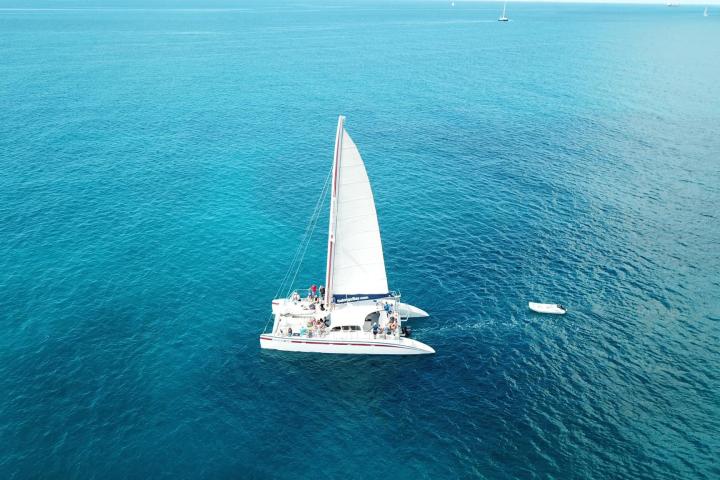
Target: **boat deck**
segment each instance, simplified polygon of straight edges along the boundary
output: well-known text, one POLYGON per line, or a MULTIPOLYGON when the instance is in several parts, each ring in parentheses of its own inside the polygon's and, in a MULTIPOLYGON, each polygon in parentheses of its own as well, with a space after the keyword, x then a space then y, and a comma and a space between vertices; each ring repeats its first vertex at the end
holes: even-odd
MULTIPOLYGON (((435 353, 432 348, 404 335, 397 309, 399 303, 396 298, 392 298, 392 303, 372 300, 337 306, 331 311, 325 310, 321 304, 310 299, 292 297, 272 300, 272 308, 275 319, 271 331, 260 335, 260 346, 264 349, 303 352, 346 354, 405 355, 435 353)), ((405 306, 410 311, 428 315, 415 307, 405 306)))

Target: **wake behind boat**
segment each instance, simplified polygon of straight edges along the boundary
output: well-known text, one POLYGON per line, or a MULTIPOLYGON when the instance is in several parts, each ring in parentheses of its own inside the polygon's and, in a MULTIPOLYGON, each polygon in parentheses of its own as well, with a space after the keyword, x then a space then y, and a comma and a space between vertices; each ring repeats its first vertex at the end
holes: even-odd
MULTIPOLYGON (((347 354, 414 355, 436 353, 432 347, 410 338, 410 329, 401 325, 406 318, 428 316, 426 312, 414 306, 400 302, 400 295, 389 290, 387 280, 380 231, 372 191, 362 158, 356 146, 344 128, 344 117, 340 115, 337 127, 330 193, 330 216, 327 247, 326 287, 312 288, 302 297, 296 289, 286 298, 277 298, 272 301, 272 329, 260 336, 260 348, 287 351, 347 354)), ((321 204, 326 190, 324 186, 316 211, 321 204)), ((311 226, 317 219, 311 217, 311 226)))

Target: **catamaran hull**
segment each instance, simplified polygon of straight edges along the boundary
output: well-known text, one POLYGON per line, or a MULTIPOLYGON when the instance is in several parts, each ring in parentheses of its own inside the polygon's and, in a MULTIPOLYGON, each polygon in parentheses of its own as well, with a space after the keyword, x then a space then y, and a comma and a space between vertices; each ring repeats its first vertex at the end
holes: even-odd
POLYGON ((410 318, 418 318, 429 317, 429 314, 425 311, 419 308, 409 304, 398 302, 396 309, 401 317, 410 318))
POLYGON ((292 337, 279 337, 271 335, 260 335, 260 348, 274 350, 300 352, 338 354, 385 355, 410 355, 435 354, 435 350, 431 347, 415 340, 404 338, 392 341, 384 341, 379 339, 375 341, 355 340, 317 339, 292 337))

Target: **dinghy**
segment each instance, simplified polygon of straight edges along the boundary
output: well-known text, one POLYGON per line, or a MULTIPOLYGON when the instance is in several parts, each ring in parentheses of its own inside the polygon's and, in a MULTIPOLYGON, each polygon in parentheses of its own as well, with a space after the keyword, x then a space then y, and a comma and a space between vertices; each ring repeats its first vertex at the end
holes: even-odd
POLYGON ((553 314, 557 314, 561 315, 566 313, 567 309, 563 305, 557 304, 543 304, 539 303, 529 302, 528 306, 532 310, 539 313, 553 314))
POLYGON ((297 289, 288 288, 286 298, 275 298, 272 302, 272 328, 259 335, 261 349, 302 352, 347 354, 401 355, 434 354, 435 349, 410 337, 410 329, 400 325, 407 318, 429 316, 425 310, 400 302, 400 295, 389 290, 374 198, 363 160, 356 146, 344 127, 344 117, 340 116, 338 121, 332 170, 324 186, 311 218, 309 226, 296 254, 286 276, 290 283, 282 283, 278 293, 293 282, 298 273, 326 194, 330 192, 330 213, 327 246, 326 284, 319 289, 320 295, 312 287, 303 298, 297 289), (327 189, 330 177, 333 181, 327 189))

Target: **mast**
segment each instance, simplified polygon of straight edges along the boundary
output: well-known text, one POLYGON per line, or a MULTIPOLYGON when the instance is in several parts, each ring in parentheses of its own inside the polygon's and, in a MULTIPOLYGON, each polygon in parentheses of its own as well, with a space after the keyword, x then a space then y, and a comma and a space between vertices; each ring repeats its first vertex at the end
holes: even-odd
POLYGON ((333 164, 330 209, 327 253, 326 286, 324 303, 328 309, 331 303, 333 286, 332 282, 333 268, 335 252, 335 237, 337 221, 337 210, 338 182, 341 156, 342 152, 342 143, 345 117, 341 115, 338 119, 333 164))
POLYGON ((504 4, 502 18, 506 18, 506 1, 504 4))

